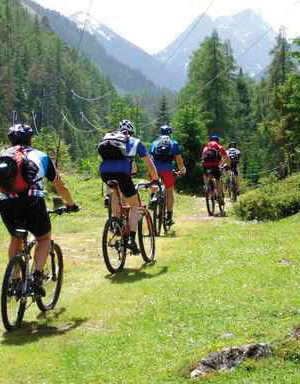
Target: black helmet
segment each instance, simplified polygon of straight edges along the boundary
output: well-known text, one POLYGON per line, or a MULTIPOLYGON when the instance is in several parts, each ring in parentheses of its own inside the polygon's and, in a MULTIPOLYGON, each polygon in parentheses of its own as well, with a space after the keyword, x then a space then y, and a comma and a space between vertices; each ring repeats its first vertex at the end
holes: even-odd
POLYGON ((219 143, 219 136, 216 134, 212 134, 210 137, 210 141, 214 141, 218 143, 219 143))
POLYGON ((160 131, 161 135, 171 135, 171 134, 173 130, 173 129, 170 125, 166 124, 160 127, 160 131))
POLYGON ((229 148, 236 148, 236 142, 235 141, 231 141, 229 145, 229 148))
POLYGON ((123 120, 119 122, 119 129, 121 132, 125 132, 131 135, 134 135, 134 127, 133 123, 129 120, 123 120))
POLYGON ((29 126, 25 124, 16 124, 12 126, 11 126, 8 131, 8 136, 10 141, 12 145, 25 145, 29 144, 30 140, 34 133, 33 129, 29 126))

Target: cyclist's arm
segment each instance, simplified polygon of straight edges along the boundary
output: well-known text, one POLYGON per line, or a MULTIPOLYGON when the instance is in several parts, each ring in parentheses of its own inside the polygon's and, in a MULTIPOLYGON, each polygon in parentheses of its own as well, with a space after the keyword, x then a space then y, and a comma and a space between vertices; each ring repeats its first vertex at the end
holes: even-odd
POLYGON ((57 192, 62 198, 64 202, 65 202, 67 206, 74 206, 75 204, 71 196, 71 194, 69 190, 62 180, 60 176, 58 175, 57 175, 54 181, 54 186, 57 192))
POLYGON ((158 180, 158 176, 156 168, 151 158, 150 159, 150 155, 149 155, 142 157, 142 159, 147 166, 149 170, 151 180, 158 180))
POLYGON ((175 154, 175 160, 179 171, 179 175, 185 175, 186 171, 186 169, 183 162, 182 156, 181 154, 177 154, 176 156, 175 154))

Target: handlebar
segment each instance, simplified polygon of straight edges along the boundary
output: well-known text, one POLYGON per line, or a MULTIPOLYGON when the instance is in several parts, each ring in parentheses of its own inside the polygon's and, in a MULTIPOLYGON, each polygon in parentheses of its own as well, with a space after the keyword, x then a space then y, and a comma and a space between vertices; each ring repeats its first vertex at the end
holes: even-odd
POLYGON ((79 207, 76 205, 72 206, 66 207, 61 207, 51 210, 47 210, 49 214, 52 214, 61 215, 65 213, 77 212, 80 211, 80 207, 79 207))
POLYGON ((144 189, 142 188, 146 189, 156 186, 158 186, 159 190, 161 190, 161 184, 159 180, 154 180, 156 181, 152 181, 148 183, 137 183, 135 186, 136 191, 140 190, 138 189, 144 189))

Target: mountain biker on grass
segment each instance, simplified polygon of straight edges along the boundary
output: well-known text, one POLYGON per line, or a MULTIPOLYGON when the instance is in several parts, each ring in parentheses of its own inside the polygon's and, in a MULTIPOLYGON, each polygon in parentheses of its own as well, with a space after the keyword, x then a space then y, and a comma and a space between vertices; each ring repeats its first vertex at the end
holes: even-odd
MULTIPOLYGON (((178 175, 181 176, 185 174, 186 170, 183 163, 182 152, 178 142, 170 137, 174 129, 169 125, 167 124, 160 127, 160 135, 150 146, 150 154, 158 171, 158 175, 161 177, 166 189, 166 195, 167 213, 166 222, 168 226, 174 224, 173 219, 174 193, 175 179, 173 171, 175 161, 179 170, 178 175)), ((150 198, 150 208, 154 205, 156 200, 155 193, 152 192, 150 198)))
POLYGON ((224 204, 223 198, 221 198, 222 194, 221 171, 222 164, 230 166, 230 158, 226 151, 224 147, 219 144, 219 136, 215 134, 212 134, 209 141, 204 147, 202 153, 202 159, 203 163, 202 164, 204 172, 204 182, 206 186, 207 178, 209 174, 213 175, 216 181, 217 188, 218 194, 219 199, 221 199, 220 204, 224 204))
MULTIPOLYGON (((132 170, 132 162, 130 156, 137 154, 144 162, 147 166, 150 174, 151 181, 157 181, 158 177, 156 169, 143 143, 139 140, 130 136, 129 132, 134 129, 132 121, 124 120, 119 123, 119 131, 106 134, 99 145, 98 150, 102 157, 102 161, 99 168, 102 180, 106 183, 110 180, 117 180, 121 192, 124 197, 126 203, 131 206, 129 217, 130 236, 127 242, 127 247, 131 250, 133 254, 138 254, 139 250, 135 240, 137 227, 139 216, 138 208, 139 204, 138 196, 131 176, 132 170)), ((118 218, 117 197, 113 190, 112 197, 112 215, 118 218)))
POLYGON ((9 128, 8 135, 11 146, 0 153, 0 189, 1 193, 0 202, 0 211, 3 222, 11 236, 8 253, 10 259, 20 252, 22 247, 22 239, 16 237, 15 230, 21 228, 29 231, 36 237, 37 243, 34 256, 35 264, 35 270, 33 274, 33 290, 37 295, 45 296, 45 291, 42 285, 43 269, 46 262, 50 250, 51 240, 51 222, 46 207, 44 196, 43 183, 42 179, 45 177, 54 184, 55 189, 62 198, 68 207, 72 210, 77 211, 78 209, 71 196, 70 192, 61 179, 58 171, 50 158, 47 154, 32 147, 32 141, 33 131, 31 127, 25 124, 16 124, 9 128))
POLYGON ((241 153, 240 152, 237 148, 236 142, 235 141, 231 141, 228 148, 227 153, 230 158, 231 162, 231 169, 234 175, 235 175, 236 181, 237 191, 239 195, 240 192, 240 180, 238 167, 241 153))

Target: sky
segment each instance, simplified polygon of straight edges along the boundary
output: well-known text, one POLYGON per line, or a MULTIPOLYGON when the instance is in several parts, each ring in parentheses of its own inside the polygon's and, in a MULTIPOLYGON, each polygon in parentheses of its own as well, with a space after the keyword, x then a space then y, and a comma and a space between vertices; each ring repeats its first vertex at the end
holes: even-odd
POLYGON ((300 0, 228 0, 75 0, 34 0, 45 8, 53 9, 67 16, 78 11, 87 13, 90 8, 90 14, 118 34, 151 54, 159 52, 172 42, 191 24, 193 20, 204 12, 212 17, 227 16, 237 13, 242 10, 250 8, 259 13, 276 31, 282 26, 286 27, 287 36, 291 38, 300 35, 300 0))

